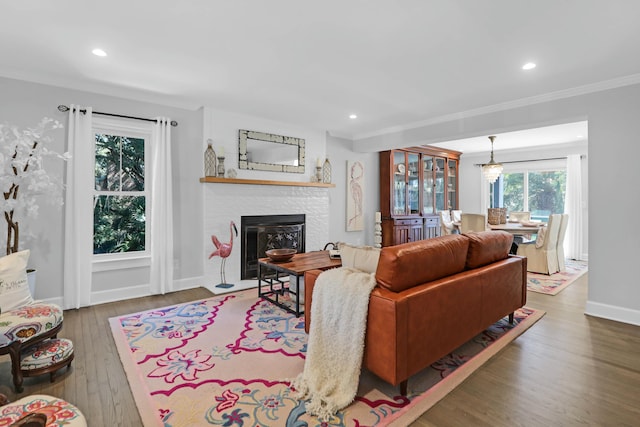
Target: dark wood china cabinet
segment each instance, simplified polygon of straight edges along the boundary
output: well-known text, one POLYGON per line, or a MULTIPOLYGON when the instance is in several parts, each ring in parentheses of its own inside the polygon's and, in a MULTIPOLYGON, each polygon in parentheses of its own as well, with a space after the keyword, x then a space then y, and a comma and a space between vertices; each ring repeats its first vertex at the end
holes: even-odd
POLYGON ((441 149, 436 147, 422 146, 380 152, 380 205, 382 220, 382 245, 387 246, 440 236, 440 228, 439 211, 453 209, 458 209, 458 163, 461 152, 441 149))

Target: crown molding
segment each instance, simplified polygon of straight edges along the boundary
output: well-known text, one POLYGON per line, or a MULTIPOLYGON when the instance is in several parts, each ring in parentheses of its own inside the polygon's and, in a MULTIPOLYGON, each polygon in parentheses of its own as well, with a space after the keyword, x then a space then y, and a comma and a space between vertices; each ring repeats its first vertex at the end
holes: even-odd
POLYGON ((608 90, 640 83, 640 73, 591 84, 585 85, 520 99, 464 111, 432 118, 399 126, 385 128, 378 131, 362 134, 354 135, 353 140, 356 141, 365 139, 404 131, 421 127, 483 115, 553 101, 588 94, 608 90))

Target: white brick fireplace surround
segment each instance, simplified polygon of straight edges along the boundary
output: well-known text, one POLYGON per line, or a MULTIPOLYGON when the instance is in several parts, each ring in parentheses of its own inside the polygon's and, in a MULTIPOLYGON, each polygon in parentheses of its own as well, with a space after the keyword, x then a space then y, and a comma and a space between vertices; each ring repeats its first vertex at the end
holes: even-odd
MULTIPOLYGON (((215 249, 210 237, 215 234, 221 242, 230 242, 230 221, 234 221, 239 233, 241 216, 261 215, 306 214, 306 252, 322 249, 329 240, 329 189, 316 187, 281 186, 248 184, 202 183, 204 194, 204 253, 205 263, 204 272, 205 286, 214 292, 221 291, 214 286, 220 283, 220 257, 207 258, 215 249)), ((257 280, 241 280, 240 255, 240 236, 234 235, 233 250, 226 262, 225 271, 227 282, 235 284, 234 289, 256 286, 257 280)))

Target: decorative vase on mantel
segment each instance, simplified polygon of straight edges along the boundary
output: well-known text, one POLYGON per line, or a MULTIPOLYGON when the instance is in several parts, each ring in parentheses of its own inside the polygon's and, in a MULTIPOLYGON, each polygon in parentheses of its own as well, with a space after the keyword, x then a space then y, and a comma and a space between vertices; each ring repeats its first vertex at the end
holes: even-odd
POLYGON ((331 165, 328 159, 325 159, 325 160, 322 171, 322 175, 323 183, 331 183, 331 165))
POLYGON ((207 148, 204 154, 204 171, 206 177, 213 177, 217 176, 216 172, 217 168, 216 163, 216 154, 212 146, 212 141, 210 138, 207 142, 208 144, 207 148))

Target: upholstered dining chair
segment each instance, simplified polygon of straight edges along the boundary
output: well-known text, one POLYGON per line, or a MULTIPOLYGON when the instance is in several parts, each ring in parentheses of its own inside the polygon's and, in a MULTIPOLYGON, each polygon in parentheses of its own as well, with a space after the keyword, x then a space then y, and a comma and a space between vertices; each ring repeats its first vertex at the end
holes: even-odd
POLYGON ((482 214, 462 213, 461 218, 460 233, 476 232, 485 231, 486 227, 486 216, 482 214))
POLYGON ((450 212, 445 210, 439 212, 440 219, 441 235, 453 234, 454 228, 453 221, 451 217, 450 212))
POLYGON ((509 220, 513 221, 516 220, 517 222, 530 221, 531 219, 531 213, 527 211, 513 211, 509 212, 509 220))
POLYGON ((461 218, 462 210, 453 210, 451 211, 452 221, 455 222, 460 222, 461 220, 461 218))
POLYGON ((558 262, 559 271, 563 272, 566 271, 565 261, 564 246, 564 241, 567 229, 568 222, 569 218, 569 214, 562 214, 561 219, 556 250, 558 262))
POLYGON ((561 215, 554 214, 549 217, 548 225, 540 230, 535 241, 521 244, 518 245, 517 255, 519 255, 527 257, 527 271, 545 274, 551 274, 559 272, 557 252, 557 245, 560 228, 561 219, 561 215))

